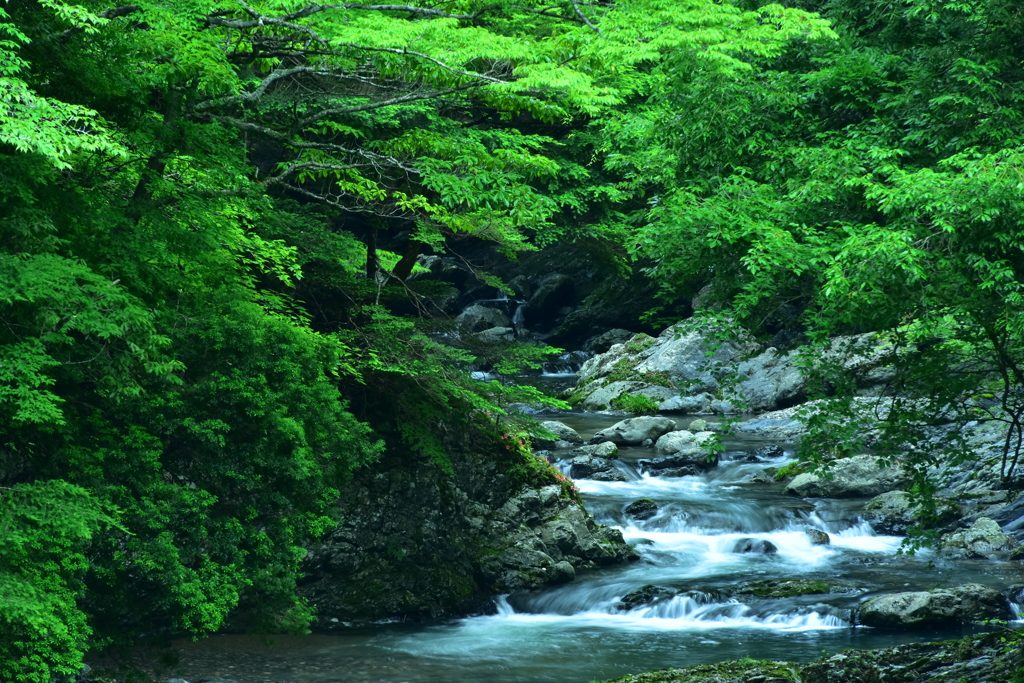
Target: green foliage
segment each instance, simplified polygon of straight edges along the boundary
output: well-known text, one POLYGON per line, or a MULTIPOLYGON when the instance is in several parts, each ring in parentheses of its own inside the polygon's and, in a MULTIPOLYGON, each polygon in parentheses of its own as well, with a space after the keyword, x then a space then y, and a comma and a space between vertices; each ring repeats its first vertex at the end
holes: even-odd
POLYGON ((645 415, 654 414, 658 411, 660 403, 654 399, 643 395, 625 393, 617 397, 611 401, 611 407, 623 410, 627 412, 645 415))
POLYGON ((86 615, 77 608, 82 595, 82 579, 90 564, 85 553, 97 532, 116 524, 117 509, 105 507, 84 489, 58 480, 51 480, 0 488, 0 676, 5 680, 33 683, 50 683, 53 676, 69 676, 79 672, 91 632, 86 615))

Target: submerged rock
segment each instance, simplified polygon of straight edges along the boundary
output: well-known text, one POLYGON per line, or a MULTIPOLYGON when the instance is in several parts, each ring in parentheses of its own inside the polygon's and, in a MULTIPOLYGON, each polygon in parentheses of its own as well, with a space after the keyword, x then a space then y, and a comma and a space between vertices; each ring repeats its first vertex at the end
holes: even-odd
POLYGON ((624 513, 628 516, 640 521, 648 519, 656 515, 659 508, 656 502, 648 498, 641 498, 631 503, 624 509, 624 513))
POLYGON ((859 455, 834 461, 828 471, 830 479, 811 473, 804 473, 797 476, 786 486, 786 493, 803 497, 821 497, 842 498, 875 496, 898 488, 906 483, 908 478, 900 467, 883 467, 879 459, 870 455, 859 455))
POLYGON ((782 580, 762 580, 742 584, 733 594, 740 595, 750 595, 761 598, 781 598, 815 594, 830 594, 832 584, 824 580, 818 579, 794 579, 782 580))
POLYGON ((808 529, 804 531, 812 545, 830 545, 831 542, 829 534, 817 529, 808 529))
POLYGON ((646 585, 623 596, 616 606, 619 610, 628 611, 640 607, 645 606, 671 598, 678 594, 677 590, 668 587, 653 585, 646 585))
POLYGON ((1013 618, 1009 602, 998 590, 980 584, 974 583, 952 588, 945 588, 928 591, 898 593, 878 596, 865 601, 858 610, 858 622, 863 625, 879 628, 910 630, 925 628, 954 627, 978 621, 991 619, 1008 620, 1013 618))
POLYGON ((955 557, 979 559, 986 559, 1005 554, 1011 552, 1019 546, 1017 541, 1003 532, 998 523, 991 519, 983 517, 977 520, 970 528, 953 532, 942 536, 941 541, 943 554, 950 557, 955 557))
POLYGON ((597 432, 592 440, 593 443, 610 442, 619 445, 639 445, 648 439, 654 440, 671 431, 675 428, 675 422, 669 418, 659 417, 643 416, 623 420, 608 428, 597 432))
POLYGON ((732 550, 733 553, 749 553, 774 554, 778 552, 777 547, 768 540, 760 539, 743 538, 737 540, 732 550))

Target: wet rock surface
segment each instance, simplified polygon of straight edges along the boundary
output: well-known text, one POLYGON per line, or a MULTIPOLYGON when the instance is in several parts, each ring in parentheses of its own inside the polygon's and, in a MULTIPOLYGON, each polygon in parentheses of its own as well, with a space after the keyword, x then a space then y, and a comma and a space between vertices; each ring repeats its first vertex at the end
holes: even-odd
POLYGON ((889 594, 870 598, 860 606, 857 618, 859 623, 876 628, 897 629, 948 628, 990 619, 1007 620, 1013 618, 1009 602, 1001 592, 981 584, 967 584, 954 588, 889 594))
POLYGON ((429 464, 395 454, 357 473, 342 494, 342 523, 319 546, 311 549, 304 565, 308 577, 300 590, 316 607, 322 627, 399 615, 403 618, 430 618, 493 609, 491 594, 566 581, 569 574, 562 562, 578 569, 635 559, 636 555, 617 530, 596 524, 589 513, 565 495, 560 485, 533 487, 521 483, 500 466, 500 459, 486 453, 487 444, 452 442, 449 447, 454 476, 445 475, 429 464))
POLYGON ((860 455, 833 461, 828 468, 829 479, 814 473, 804 473, 797 476, 787 485, 786 493, 803 497, 826 497, 831 498, 872 497, 898 488, 908 481, 907 475, 897 466, 886 467, 881 460, 869 455, 860 455))

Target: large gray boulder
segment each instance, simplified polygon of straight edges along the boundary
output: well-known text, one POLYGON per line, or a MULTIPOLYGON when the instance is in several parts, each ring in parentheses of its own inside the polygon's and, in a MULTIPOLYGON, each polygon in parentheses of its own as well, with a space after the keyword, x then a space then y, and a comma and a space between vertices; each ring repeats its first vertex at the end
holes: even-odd
POLYGON ((603 443, 579 446, 568 453, 569 457, 576 457, 586 455, 604 458, 615 458, 618 454, 618 448, 616 444, 612 442, 603 442, 603 443))
POLYGON ((829 478, 810 473, 799 474, 786 488, 786 493, 803 497, 829 497, 833 498, 872 497, 898 488, 906 483, 908 478, 904 471, 897 467, 884 467, 878 458, 868 455, 859 455, 834 461, 829 468, 829 478))
POLYGON ((909 493, 903 491, 890 491, 879 495, 871 499, 865 507, 865 517, 877 533, 892 535, 902 535, 906 533, 908 528, 916 523, 915 508, 912 504, 909 493))
POLYGON ((905 592, 878 596, 865 601, 859 609, 858 620, 860 624, 878 628, 905 630, 924 629, 940 627, 954 627, 977 621, 992 619, 1008 620, 1013 618, 1009 602, 998 590, 980 584, 974 583, 955 587, 916 592, 905 592))
POLYGON ((683 452, 687 452, 694 449, 707 453, 706 445, 715 438, 715 433, 710 431, 703 431, 695 433, 688 430, 677 430, 662 435, 655 444, 655 449, 660 453, 667 455, 683 452))
POLYGON ((595 434, 592 441, 597 442, 607 441, 620 445, 639 445, 649 439, 654 441, 675 428, 675 421, 668 418, 660 417, 643 416, 623 420, 608 428, 600 431, 595 434))
POLYGON ((1006 554, 1017 548, 1019 544, 1016 540, 1003 532, 998 523, 991 519, 981 516, 970 528, 956 531, 942 536, 941 541, 943 555, 954 557, 981 559, 986 559, 1006 554))
POLYGON ((503 311, 478 304, 474 304, 466 308, 456 319, 457 323, 467 332, 475 333, 496 328, 512 328, 512 322, 503 311))

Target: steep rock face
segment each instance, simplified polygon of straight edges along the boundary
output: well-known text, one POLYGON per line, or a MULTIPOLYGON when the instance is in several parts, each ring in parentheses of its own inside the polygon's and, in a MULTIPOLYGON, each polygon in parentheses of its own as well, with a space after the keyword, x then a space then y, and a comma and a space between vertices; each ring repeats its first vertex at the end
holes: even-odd
POLYGON ((316 607, 322 628, 338 623, 391 617, 424 618, 461 614, 488 608, 495 593, 569 580, 578 569, 636 559, 635 553, 616 530, 596 524, 588 512, 566 496, 556 480, 532 478, 533 485, 524 484, 524 476, 513 476, 518 463, 500 461, 493 444, 477 442, 448 444, 453 474, 406 454, 390 453, 379 463, 359 471, 342 492, 342 523, 309 553, 305 562, 306 580, 301 591, 316 607))

